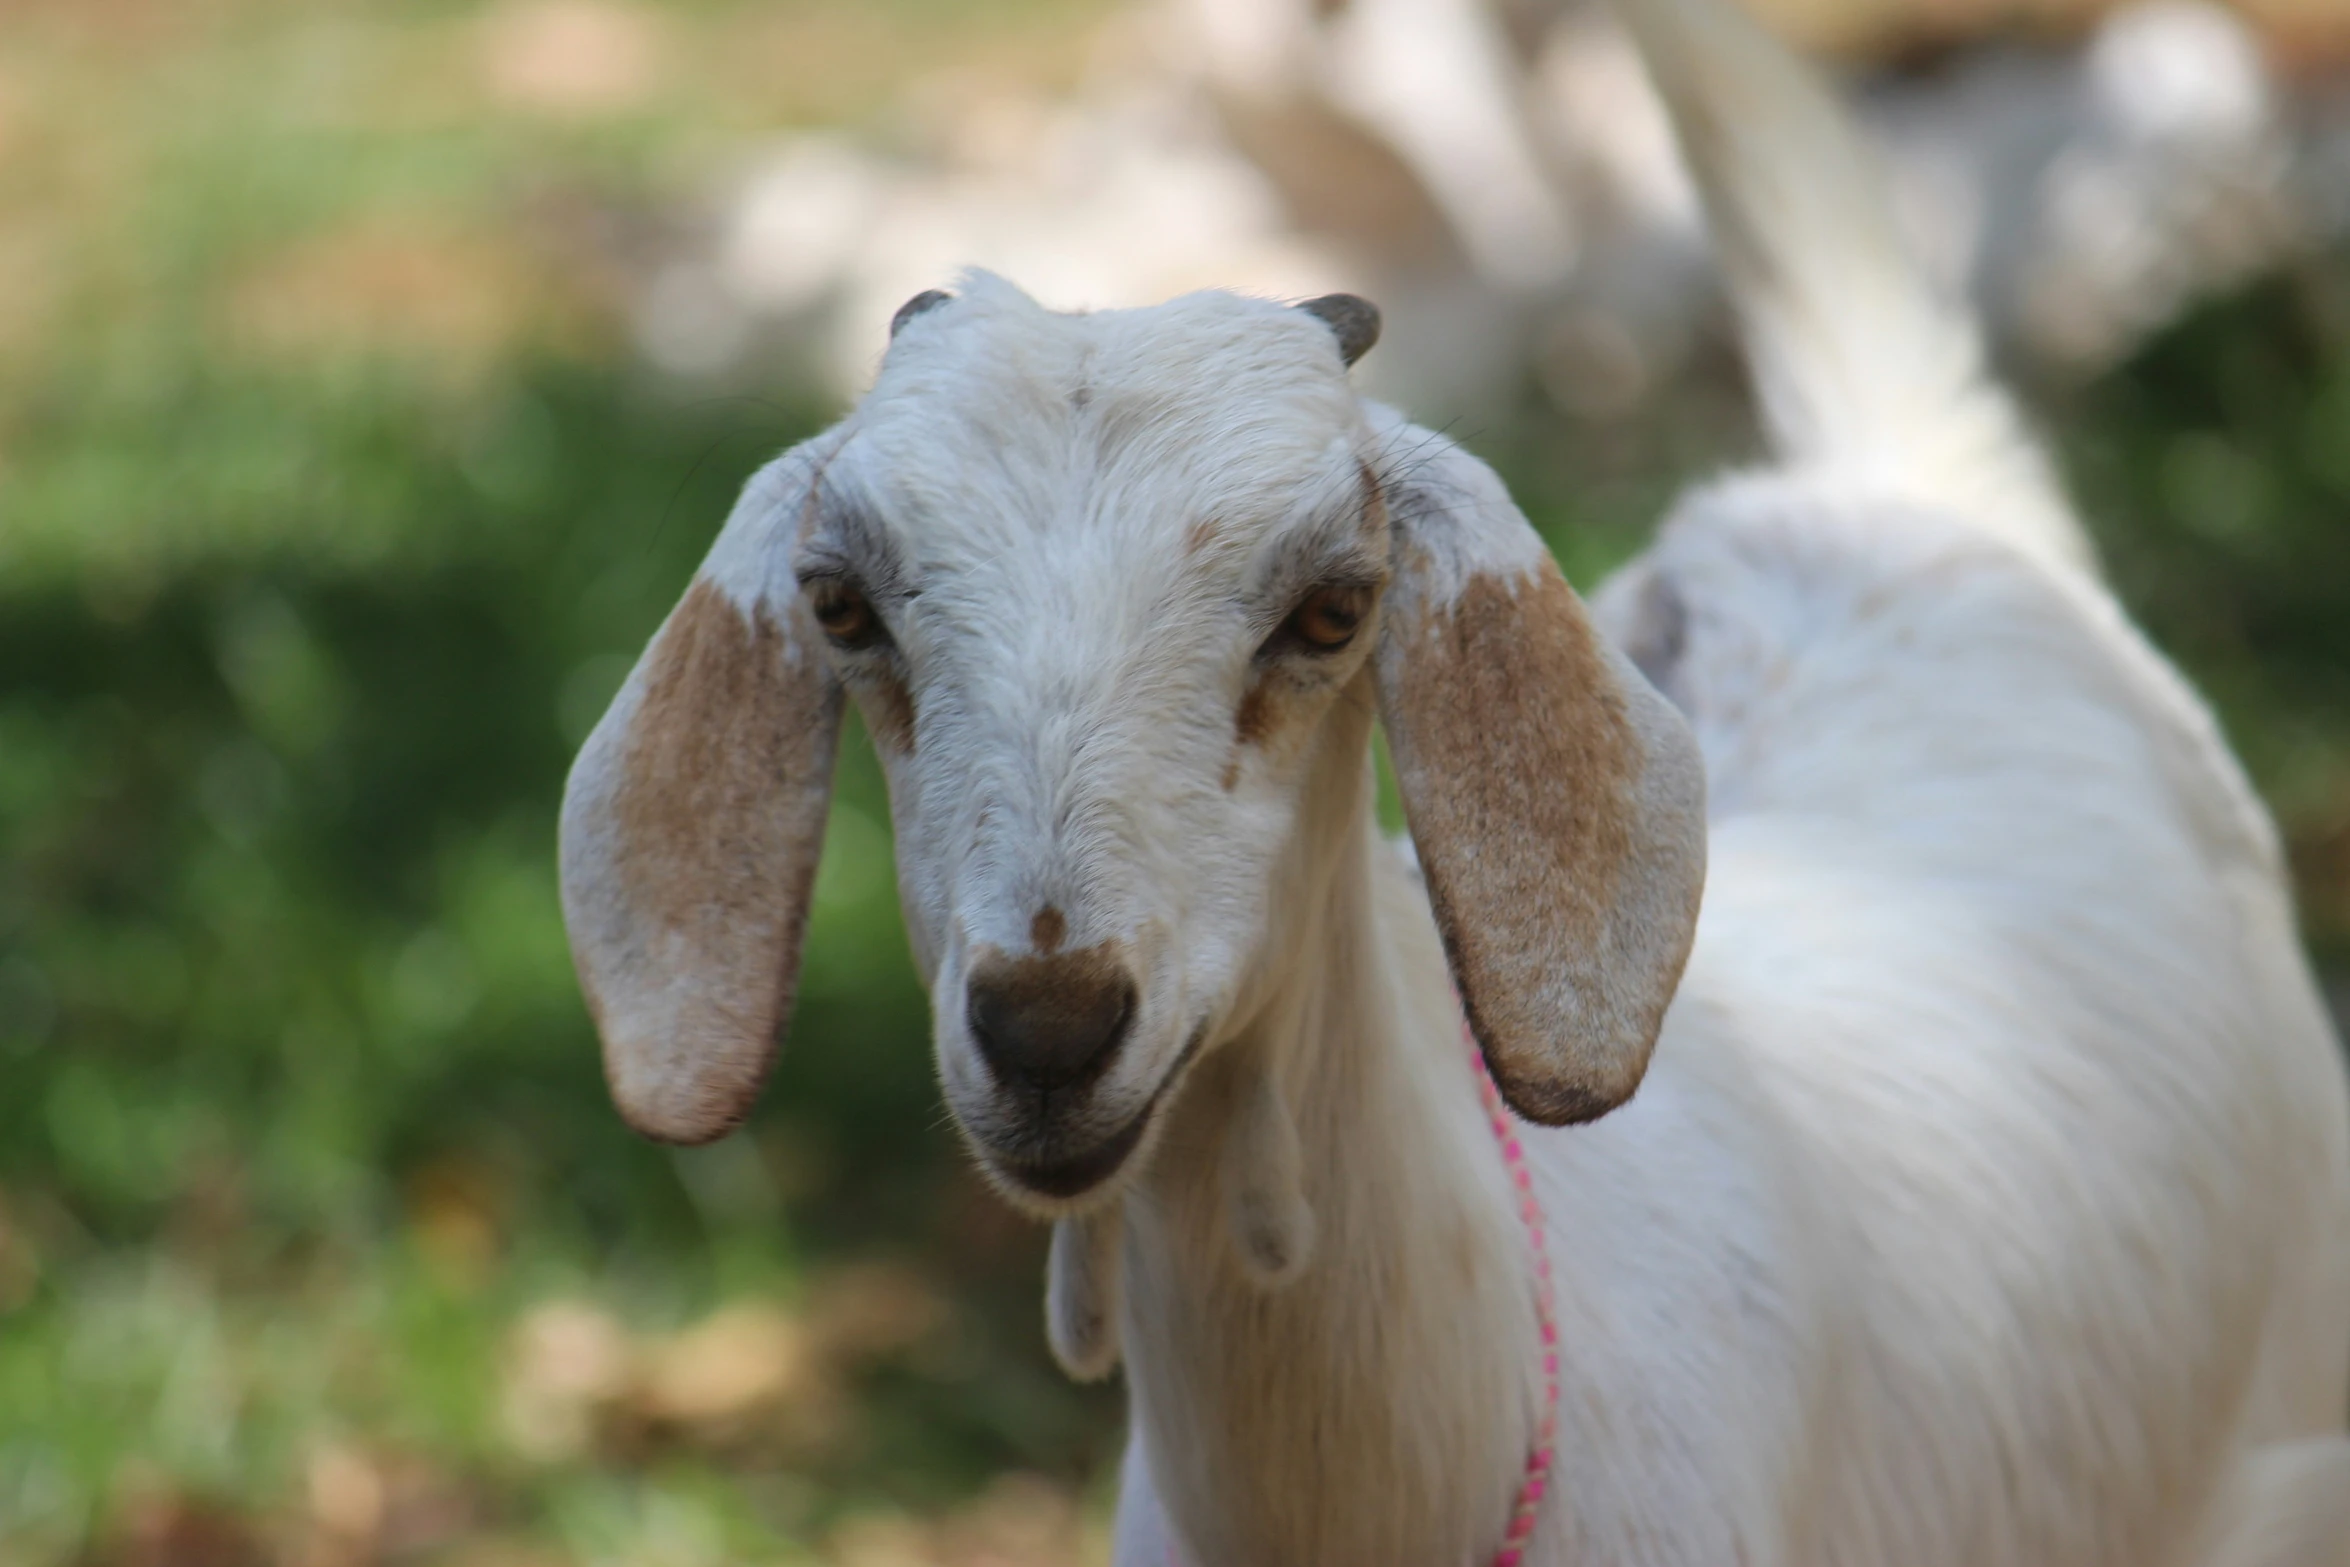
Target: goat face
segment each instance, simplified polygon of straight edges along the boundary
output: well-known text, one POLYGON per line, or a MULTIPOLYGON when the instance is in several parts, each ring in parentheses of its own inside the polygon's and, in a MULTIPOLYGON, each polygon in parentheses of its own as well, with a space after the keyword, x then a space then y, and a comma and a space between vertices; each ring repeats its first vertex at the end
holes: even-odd
POLYGON ((1449 477, 1425 471, 1430 438, 1359 402, 1345 379, 1376 318, 1355 300, 1297 309, 1210 293, 1139 311, 1054 315, 995 278, 973 276, 959 297, 921 296, 903 312, 874 389, 849 419, 771 465, 750 486, 701 575, 584 749, 565 799, 565 910, 618 1102, 639 1128, 676 1141, 719 1136, 748 1110, 787 1010, 843 692, 859 704, 889 776, 902 902, 933 1002, 939 1067, 950 1105, 999 1185, 1044 1212, 1084 1201, 1132 1161, 1193 1056, 1231 1021, 1264 954, 1276 891, 1302 864, 1300 828, 1324 787, 1358 788, 1372 706, 1384 708, 1456 970, 1505 1091, 1549 1120, 1593 1114, 1631 1091, 1686 946, 1702 852, 1686 737, 1628 667, 1598 647, 1536 538, 1483 467, 1440 442, 1449 477))
POLYGON ((933 994, 940 1075, 957 1118, 1008 1191, 1046 1203, 1081 1197, 1126 1162, 1172 1081, 1232 999, 1264 932, 1271 871, 1292 831, 1320 717, 1335 702, 1371 705, 1363 670, 1390 547, 1377 487, 1363 459, 1370 439, 1330 327, 1312 315, 1218 293, 1147 311, 1055 316, 988 279, 901 329, 848 437, 817 480, 790 566, 839 678, 861 707, 888 772, 908 930, 933 994))

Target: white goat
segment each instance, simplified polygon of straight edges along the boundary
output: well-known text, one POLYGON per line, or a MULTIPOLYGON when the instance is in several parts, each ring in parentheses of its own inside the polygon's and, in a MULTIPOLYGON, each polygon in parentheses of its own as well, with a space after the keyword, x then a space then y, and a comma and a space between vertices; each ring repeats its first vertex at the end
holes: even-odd
POLYGON ((2278 1567, 2350 1561, 2350 1117, 2342 1068, 2298 950, 2273 833, 2201 706, 2117 612, 2045 467, 1981 368, 1973 331, 1904 265, 1861 151, 1802 69, 1712 0, 1640 0, 1629 8, 1699 173, 1785 466, 1701 490, 1597 603, 1598 635, 1493 475, 1461 449, 1355 398, 1344 375, 1377 318, 1343 297, 1293 309, 1210 293, 1143 310, 1056 316, 989 276, 911 303, 862 406, 761 473, 578 762, 562 824, 566 914, 622 1111, 651 1136, 701 1141, 745 1114, 787 1011, 844 689, 859 701, 889 773, 905 912, 933 1000, 944 1091, 984 1168, 1016 1202, 1059 1219, 1049 1303, 1055 1347, 1084 1374, 1125 1356, 1134 1414, 1116 1548, 1127 1567, 1452 1567, 1497 1556, 1545 1409, 1529 1245, 1461 1037, 1454 990, 1508 1102, 1533 1121, 1525 1153, 1549 1224, 1563 1362, 1554 1464, 1521 1559, 1546 1564, 1880 1563, 1880 1567, 2278 1567), (1388 733, 1425 878, 1375 832, 1367 750, 1375 708, 1388 733))

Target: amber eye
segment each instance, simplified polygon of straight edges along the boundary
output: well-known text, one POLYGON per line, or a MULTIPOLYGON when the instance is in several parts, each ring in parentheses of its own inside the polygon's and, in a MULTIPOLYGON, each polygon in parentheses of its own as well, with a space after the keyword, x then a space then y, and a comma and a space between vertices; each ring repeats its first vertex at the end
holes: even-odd
POLYGON ((836 580, 825 580, 813 585, 810 598, 811 607, 820 626, 831 641, 846 650, 868 648, 886 640, 887 634, 874 610, 862 592, 848 583, 836 580))
POLYGON ((1357 586, 1325 586, 1312 591, 1301 601, 1284 624, 1279 639, 1299 651, 1318 654, 1334 653, 1345 648, 1354 638, 1369 607, 1369 590, 1357 586))

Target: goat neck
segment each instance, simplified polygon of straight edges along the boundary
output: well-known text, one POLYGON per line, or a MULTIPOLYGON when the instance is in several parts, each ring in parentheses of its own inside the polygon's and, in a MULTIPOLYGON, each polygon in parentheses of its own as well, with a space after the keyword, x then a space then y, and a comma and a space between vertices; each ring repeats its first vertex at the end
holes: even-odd
POLYGON ((1262 967, 1237 1022, 1209 1054, 1174 1114, 1153 1166, 1129 1197, 1124 1329, 1135 1425, 1163 1506, 1192 1563, 1465 1562, 1490 1554, 1504 1526, 1534 1420, 1536 1340, 1525 1245, 1466 1055, 1439 943, 1414 877, 1376 829, 1368 746, 1368 680, 1334 710, 1306 786, 1313 802, 1289 856, 1262 967), (1270 1092, 1294 1129, 1294 1193, 1310 1216, 1310 1246, 1273 1280, 1235 1229, 1233 1191, 1280 1183, 1280 1175, 1231 1168, 1268 1140, 1244 1130, 1270 1092))

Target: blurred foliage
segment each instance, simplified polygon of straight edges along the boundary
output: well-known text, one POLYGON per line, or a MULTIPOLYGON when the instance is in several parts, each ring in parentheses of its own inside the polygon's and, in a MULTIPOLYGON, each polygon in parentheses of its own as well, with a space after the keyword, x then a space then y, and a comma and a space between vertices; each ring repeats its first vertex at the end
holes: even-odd
POLYGON ((2068 462, 2125 602, 2219 708, 2231 739, 2280 820, 2295 867, 2306 931, 2342 998, 2341 975, 2350 968, 2350 259, 2318 257, 2238 297, 2211 304, 2179 323, 2118 371, 2050 404, 2068 462))
MULTIPOLYGON (((692 568, 749 468, 824 417, 793 397, 699 396, 651 378, 627 347, 631 266, 693 184, 762 129, 852 114, 959 51, 1041 80, 1072 68, 1078 0, 1028 0, 987 14, 933 0, 864 5, 336 4, 64 2, 12 7, 0 71, 0 1564, 1066 1562, 1094 1559, 1117 1397, 1070 1388, 1044 1359, 1038 1313, 1041 1237, 982 1192, 942 1124, 894 897, 878 771, 860 737, 846 745, 792 1038, 767 1103, 742 1137, 685 1155, 637 1142, 608 1109, 553 898, 552 816, 566 760, 692 568)), ((2287 826, 2320 947, 2350 958, 2350 266, 2323 260, 2186 322, 2112 377, 2043 400, 2128 597, 2221 705, 2287 826)), ((1740 448, 1743 413, 1718 365, 1636 423, 1564 432, 1550 419, 1465 434, 1500 461, 1581 580, 1628 552, 1682 477, 1740 448)))

